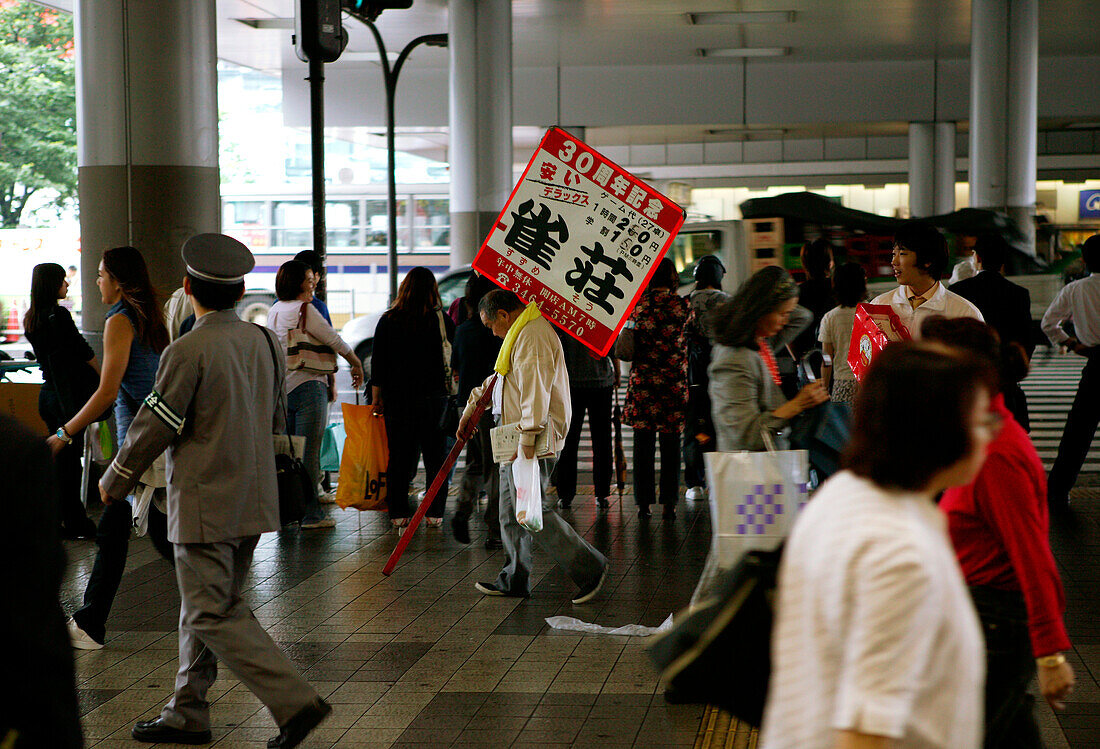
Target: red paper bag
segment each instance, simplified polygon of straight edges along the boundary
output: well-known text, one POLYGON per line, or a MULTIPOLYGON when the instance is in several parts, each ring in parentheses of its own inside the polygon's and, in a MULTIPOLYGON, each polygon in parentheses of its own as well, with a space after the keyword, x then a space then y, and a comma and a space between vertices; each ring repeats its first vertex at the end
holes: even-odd
POLYGON ((890 342, 911 339, 910 333, 891 306, 860 303, 857 307, 847 360, 857 381, 862 381, 864 374, 876 355, 886 347, 890 342))

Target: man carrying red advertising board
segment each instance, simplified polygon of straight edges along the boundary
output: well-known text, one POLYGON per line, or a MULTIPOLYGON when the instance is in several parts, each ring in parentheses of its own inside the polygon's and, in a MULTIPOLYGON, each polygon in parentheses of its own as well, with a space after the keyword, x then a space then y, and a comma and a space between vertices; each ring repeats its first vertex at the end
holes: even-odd
MULTIPOLYGON (((596 597, 606 579, 609 567, 607 559, 560 517, 546 497, 547 484, 567 432, 571 415, 569 384, 562 346, 555 331, 533 302, 525 306, 515 293, 497 289, 483 296, 478 310, 482 323, 503 341, 494 369, 502 380, 494 390, 493 414, 501 425, 512 425, 520 432, 518 449, 526 459, 538 459, 542 502, 542 529, 533 534, 517 520, 516 506, 517 492, 511 461, 500 463, 499 519, 506 562, 495 581, 475 583, 476 590, 487 596, 529 597, 533 543, 535 539, 565 571, 579 588, 571 601, 578 606, 596 597), (536 446, 545 445, 540 454, 536 446)), ((459 439, 466 437, 477 427, 472 418, 478 401, 493 376, 471 392, 458 428, 459 439)))
POLYGON ((920 326, 927 317, 938 315, 950 318, 969 317, 985 322, 978 308, 962 297, 948 290, 940 281, 946 269, 948 256, 946 240, 935 227, 919 221, 911 221, 902 225, 895 236, 892 258, 892 267, 899 284, 896 290, 879 295, 871 301, 875 305, 889 305, 914 338, 920 338, 920 326))

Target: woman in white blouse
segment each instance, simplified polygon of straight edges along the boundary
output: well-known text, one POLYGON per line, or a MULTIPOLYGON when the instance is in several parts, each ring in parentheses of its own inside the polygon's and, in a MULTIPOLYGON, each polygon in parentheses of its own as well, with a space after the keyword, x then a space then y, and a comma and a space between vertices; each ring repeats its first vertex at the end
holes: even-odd
MULTIPOLYGON (((288 433, 306 438, 303 461, 314 488, 313 497, 308 499, 300 526, 304 529, 331 527, 336 523, 324 513, 317 495, 320 478, 319 456, 322 437, 328 421, 329 386, 327 376, 297 368, 286 373, 288 433)), ((288 331, 298 326, 301 313, 305 310, 305 328, 308 334, 321 343, 330 347, 350 364, 353 387, 359 388, 363 379, 362 363, 349 346, 328 323, 312 303, 317 280, 311 268, 304 262, 290 261, 281 266, 276 277, 276 293, 279 299, 269 310, 267 327, 274 331, 286 350, 288 331)))
POLYGON ((933 500, 946 487, 969 484, 979 472, 996 427, 988 396, 996 376, 987 365, 963 353, 935 344, 904 342, 888 346, 873 363, 855 401, 852 441, 845 456, 846 469, 827 481, 798 517, 783 554, 772 648, 773 667, 760 744, 765 749, 915 748, 976 749, 981 745, 983 720, 984 648, 980 627, 947 533, 946 521, 933 500))

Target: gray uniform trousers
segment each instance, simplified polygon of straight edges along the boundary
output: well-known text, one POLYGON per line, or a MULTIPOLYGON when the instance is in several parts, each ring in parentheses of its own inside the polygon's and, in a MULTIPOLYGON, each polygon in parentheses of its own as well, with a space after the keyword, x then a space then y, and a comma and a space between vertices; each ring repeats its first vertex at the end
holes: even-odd
POLYGON ((499 470, 500 496, 499 514, 503 547, 507 561, 495 584, 498 589, 511 596, 526 596, 530 594, 529 580, 532 561, 532 542, 534 538, 566 572, 580 589, 596 584, 607 565, 607 559, 579 535, 554 509, 554 503, 547 498, 547 488, 550 476, 557 458, 539 459, 543 501, 543 529, 534 535, 522 527, 516 519, 515 498, 516 494, 511 463, 501 465, 499 470))
POLYGON ((185 730, 207 730, 210 726, 209 705, 205 696, 217 677, 217 661, 222 661, 269 710, 280 727, 319 696, 264 630, 240 595, 243 582, 249 571, 259 536, 250 536, 215 543, 175 544, 176 573, 181 597, 179 640, 180 666, 172 699, 162 710, 161 717, 165 725, 185 730))

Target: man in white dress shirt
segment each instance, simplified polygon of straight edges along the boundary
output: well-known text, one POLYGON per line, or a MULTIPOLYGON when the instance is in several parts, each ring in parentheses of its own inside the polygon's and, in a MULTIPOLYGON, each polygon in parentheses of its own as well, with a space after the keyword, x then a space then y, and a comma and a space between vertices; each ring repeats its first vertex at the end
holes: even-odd
POLYGON ((985 322, 977 306, 947 289, 939 280, 945 274, 948 258, 946 239, 933 226, 914 220, 903 225, 896 234, 892 257, 892 266, 899 285, 894 291, 881 294, 872 300, 872 304, 886 304, 891 306, 906 326, 914 339, 920 339, 920 328, 923 320, 935 314, 950 318, 969 317, 985 322))
POLYGON ((1062 346, 1089 359, 1084 369, 1072 407, 1068 414, 1057 456, 1048 478, 1048 501, 1053 511, 1065 511, 1069 505, 1068 497, 1087 455, 1100 421, 1100 308, 1100 234, 1088 238, 1082 246, 1082 256, 1090 275, 1064 286, 1042 317, 1041 328, 1054 345, 1062 346), (1070 336, 1062 327, 1063 323, 1073 322, 1075 336, 1070 336))

